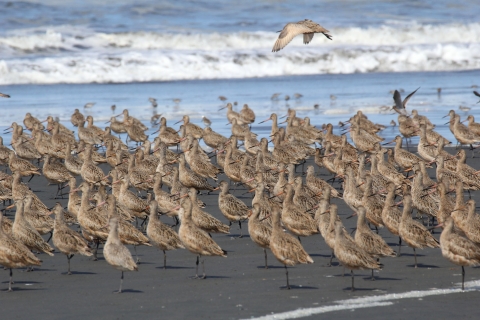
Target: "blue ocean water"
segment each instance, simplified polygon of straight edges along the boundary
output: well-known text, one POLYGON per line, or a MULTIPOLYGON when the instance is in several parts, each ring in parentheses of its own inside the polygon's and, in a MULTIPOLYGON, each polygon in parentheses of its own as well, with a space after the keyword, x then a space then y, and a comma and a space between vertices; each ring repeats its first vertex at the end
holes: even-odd
MULTIPOLYGON (((35 1, 0 1, 0 92, 10 93, 13 98, 0 100, 3 112, 0 125, 7 126, 13 121, 21 121, 27 111, 41 118, 51 115, 58 116, 66 125, 73 110, 91 101, 98 103, 86 112, 94 115, 99 123, 111 117, 110 104, 116 104, 119 111, 126 107, 147 123, 153 113, 162 113, 171 121, 180 119, 182 114, 190 113, 193 121, 199 123, 202 114, 212 119, 214 129, 225 134, 229 133, 218 96, 223 94, 231 102, 248 103, 262 120, 272 112, 284 113, 288 107, 295 108, 299 116, 310 116, 314 124, 344 121, 360 108, 376 122, 386 124, 397 117, 380 109, 393 103, 391 89, 405 89, 404 95, 421 87, 409 105, 432 118, 439 132, 452 137, 440 116, 461 105, 473 108, 469 113, 477 115, 476 100, 472 93, 472 86, 479 85, 480 53, 480 8, 476 1, 277 1, 273 0, 232 2, 223 0, 205 1, 80 1, 39 0, 35 1), (318 34, 307 47, 299 37, 278 53, 270 52, 278 33, 287 22, 298 21, 306 18, 317 21, 332 32, 333 42, 318 34), (147 100, 149 96, 159 99, 159 107, 152 110, 147 100), (294 93, 303 93, 303 99, 284 101, 285 94, 293 97, 294 93), (281 93, 279 101, 270 101, 272 93, 281 93), (177 106, 173 101, 176 97, 182 100, 177 106), (329 95, 334 95, 338 98, 332 102, 329 95), (436 95, 440 86, 443 94, 436 95)), ((389 138, 397 133, 387 128, 382 134, 389 138)), ((267 132, 267 126, 254 129, 267 132)))

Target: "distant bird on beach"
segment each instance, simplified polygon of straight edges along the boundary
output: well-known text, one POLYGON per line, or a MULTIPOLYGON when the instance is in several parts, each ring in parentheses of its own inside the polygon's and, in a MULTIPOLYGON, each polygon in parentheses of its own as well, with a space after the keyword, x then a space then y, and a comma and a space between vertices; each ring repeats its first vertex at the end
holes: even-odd
POLYGON ((392 127, 396 127, 397 124, 396 123, 394 120, 391 120, 390 124, 392 127))
POLYGON ((460 105, 458 109, 464 112, 467 112, 471 110, 471 108, 466 106, 460 105))
POLYGON ((111 106, 111 110, 114 112, 116 109, 116 105, 115 104, 111 106))
POLYGON ((275 93, 271 96, 271 100, 274 101, 278 100, 279 97, 281 93, 275 93))
POLYGON ((158 106, 157 100, 155 98, 149 97, 148 99, 154 109, 155 108, 158 106))
POLYGON ((406 106, 410 98, 417 92, 420 87, 411 93, 402 101, 400 93, 398 90, 395 90, 394 95, 393 93, 393 98, 395 102, 395 106, 391 108, 397 112, 397 113, 408 116, 408 114, 406 110, 406 106))
POLYGON ((303 95, 299 93, 295 93, 294 96, 295 99, 300 99, 304 96, 303 95))
POLYGON ((177 98, 172 99, 172 100, 177 106, 181 101, 181 99, 177 98))
POLYGON ((10 95, 2 93, 0 93, 0 97, 6 98, 10 98, 10 95))
MULTIPOLYGON (((480 93, 476 91, 473 91, 474 95, 478 97, 480 97, 480 93)), ((480 99, 479 101, 476 103, 480 103, 480 99)))
POLYGON ((202 120, 205 125, 205 126, 209 127, 211 126, 211 122, 207 117, 203 116, 202 115, 202 120))
POLYGON ((285 96, 285 101, 289 101, 290 100, 290 96, 288 95, 285 96))
POLYGON ((84 108, 91 108, 92 107, 97 103, 93 102, 88 102, 90 103, 86 103, 84 106, 84 108))
POLYGON ((280 33, 279 37, 275 43, 272 52, 277 52, 285 47, 294 37, 298 35, 303 34, 303 38, 304 44, 308 44, 312 40, 315 33, 321 33, 325 35, 328 39, 332 40, 332 36, 327 33, 331 32, 324 28, 320 25, 308 19, 294 23, 290 23, 286 24, 283 30, 277 32, 281 32, 280 33))
POLYGON ((161 118, 162 114, 156 114, 151 117, 151 122, 153 125, 157 125, 158 124, 157 121, 161 118))
POLYGON ((227 97, 223 96, 220 96, 217 98, 223 102, 227 100, 227 97))
POLYGON ((332 100, 333 101, 337 99, 337 97, 335 95, 331 94, 330 96, 330 100, 332 100))

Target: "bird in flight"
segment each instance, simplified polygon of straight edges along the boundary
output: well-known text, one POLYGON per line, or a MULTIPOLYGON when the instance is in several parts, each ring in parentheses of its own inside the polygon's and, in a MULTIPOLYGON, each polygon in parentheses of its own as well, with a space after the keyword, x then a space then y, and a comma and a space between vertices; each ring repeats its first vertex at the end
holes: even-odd
MULTIPOLYGON (((480 93, 476 91, 473 91, 473 92, 475 96, 480 97, 480 93)), ((479 101, 476 103, 480 103, 480 101, 479 101)))
POLYGON ((298 35, 303 34, 303 38, 304 44, 308 44, 312 40, 315 33, 321 33, 327 37, 328 39, 332 40, 332 36, 327 33, 331 32, 311 20, 306 19, 295 23, 290 23, 286 24, 283 30, 277 32, 281 32, 280 33, 279 37, 275 43, 272 52, 277 52, 285 47, 294 37, 298 35))
POLYGON ((393 97, 395 104, 392 108, 394 110, 398 113, 404 115, 408 116, 408 112, 406 110, 406 106, 410 98, 417 92, 420 87, 411 93, 402 101, 400 93, 398 90, 395 90, 393 97))

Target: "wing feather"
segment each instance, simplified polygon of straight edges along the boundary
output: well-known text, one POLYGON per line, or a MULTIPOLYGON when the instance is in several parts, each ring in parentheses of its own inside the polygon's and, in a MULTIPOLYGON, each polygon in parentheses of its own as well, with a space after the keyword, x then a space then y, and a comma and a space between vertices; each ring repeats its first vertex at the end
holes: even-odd
POLYGON ((303 25, 296 23, 288 23, 283 29, 273 47, 272 52, 276 52, 282 49, 296 36, 300 34, 309 33, 311 33, 311 29, 303 25))

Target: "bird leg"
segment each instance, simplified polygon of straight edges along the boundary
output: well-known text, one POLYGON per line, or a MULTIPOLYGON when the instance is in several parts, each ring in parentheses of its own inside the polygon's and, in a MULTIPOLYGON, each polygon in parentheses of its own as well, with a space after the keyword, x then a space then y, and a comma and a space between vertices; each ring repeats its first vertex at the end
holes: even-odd
POLYGON ((464 283, 465 273, 464 266, 462 266, 462 292, 464 289, 464 283))
POLYGON ((398 258, 401 254, 401 245, 402 241, 401 237, 399 237, 398 250, 397 256, 398 258))
POLYGON ((31 181, 33 179, 34 175, 33 173, 30 178, 27 182, 27 183, 31 181))
POLYGON ((286 273, 287 284, 286 289, 290 290, 291 288, 289 284, 288 270, 287 265, 284 265, 286 273))
MULTIPOLYGON (((352 282, 351 289, 352 293, 355 289, 354 286, 354 273, 352 269, 351 272, 351 278, 352 282)), ((372 271, 373 273, 373 270, 372 271)))
POLYGON ((53 235, 53 231, 51 231, 50 234, 49 239, 48 237, 47 243, 50 241, 53 235))
POLYGON ((262 250, 264 250, 265 262, 265 269, 268 269, 267 258, 267 253, 265 248, 262 250))
POLYGON ((94 242, 95 242, 96 246, 93 255, 94 253, 94 257, 93 261, 97 261, 98 260, 97 255, 98 250, 100 242, 97 238, 94 242))
POLYGON ((203 259, 202 262, 203 276, 198 278, 202 279, 206 279, 205 266, 205 259, 203 259))
POLYGON ((415 261, 415 268, 417 268, 417 261, 416 252, 415 248, 413 248, 415 261))
POLYGON ((165 250, 163 250, 164 258, 164 269, 166 269, 166 254, 165 250))
POLYGON ((13 280, 13 275, 12 268, 10 268, 10 274, 9 285, 8 292, 12 292, 13 290, 11 286, 12 286, 13 280))
POLYGON ((75 255, 73 254, 69 254, 68 256, 67 254, 68 266, 68 270, 67 275, 71 275, 72 274, 70 268, 70 262, 71 258, 75 255))
POLYGON ((118 291, 114 293, 122 293, 122 286, 124 277, 124 273, 125 272, 121 271, 121 276, 120 287, 118 291))
POLYGON ((239 223, 240 234, 239 238, 243 238, 243 234, 241 226, 241 222, 239 219, 238 223, 239 223))
POLYGON ((194 278, 193 276, 193 279, 197 279, 199 278, 198 275, 198 271, 199 259, 199 255, 197 255, 196 264, 196 274, 194 278))
POLYGON ((326 265, 329 267, 333 266, 332 265, 332 263, 334 256, 334 252, 332 249, 331 257, 330 258, 330 262, 326 265))
POLYGON ((136 245, 134 245, 134 250, 136 257, 136 263, 139 264, 140 259, 139 259, 136 248, 136 245))

